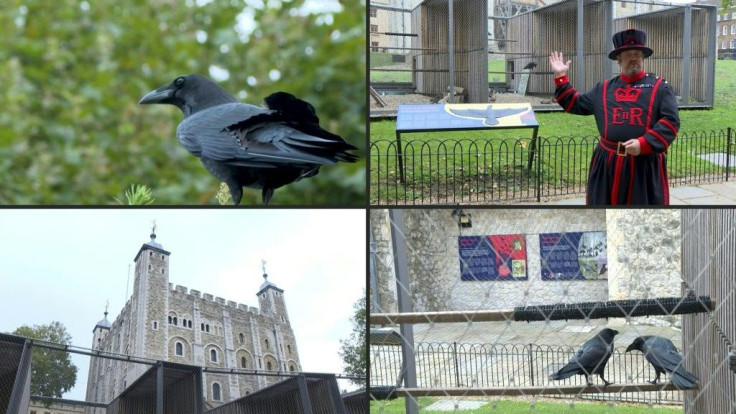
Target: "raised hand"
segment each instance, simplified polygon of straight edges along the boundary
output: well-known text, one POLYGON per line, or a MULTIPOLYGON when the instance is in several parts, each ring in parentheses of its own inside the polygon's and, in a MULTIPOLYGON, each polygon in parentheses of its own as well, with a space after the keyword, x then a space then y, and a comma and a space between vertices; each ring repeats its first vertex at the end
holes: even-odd
POLYGON ((571 62, 569 59, 565 64, 562 52, 553 51, 550 55, 549 60, 550 66, 554 73, 555 78, 566 74, 567 70, 569 70, 569 66, 571 62))

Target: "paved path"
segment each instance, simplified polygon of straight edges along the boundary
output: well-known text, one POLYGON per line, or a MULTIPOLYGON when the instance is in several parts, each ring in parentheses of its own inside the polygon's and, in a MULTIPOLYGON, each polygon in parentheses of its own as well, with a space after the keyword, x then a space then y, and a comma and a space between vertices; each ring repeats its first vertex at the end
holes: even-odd
MULTIPOLYGON (((692 186, 679 186, 670 189, 670 205, 736 205, 736 180, 732 180, 727 182, 715 183, 692 186)), ((585 200, 584 196, 546 202, 542 204, 569 205, 585 205, 585 200)))

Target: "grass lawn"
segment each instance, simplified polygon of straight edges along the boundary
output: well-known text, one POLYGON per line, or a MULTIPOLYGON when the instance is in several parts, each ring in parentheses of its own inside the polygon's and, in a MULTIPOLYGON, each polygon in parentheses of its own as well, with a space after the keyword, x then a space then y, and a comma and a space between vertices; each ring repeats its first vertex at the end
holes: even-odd
MULTIPOLYGON (((585 414, 669 414, 682 413, 682 407, 650 407, 645 405, 615 404, 609 405, 604 402, 575 402, 573 406, 566 402, 535 402, 533 408, 530 402, 522 401, 514 401, 494 400, 489 402, 484 406, 474 410, 464 410, 450 411, 454 414, 516 414, 539 413, 560 414, 564 413, 585 414)), ((370 414, 405 414, 405 402, 403 397, 390 401, 371 401, 370 414)), ((418 401, 420 411, 441 398, 420 397, 418 401)), ((430 411, 435 414, 439 411, 430 411)))
MULTIPOLYGON (((394 72, 370 71, 370 82, 412 82, 412 77, 411 72, 394 72)), ((401 65, 392 61, 392 53, 376 52, 370 52, 369 61, 369 68, 389 68, 390 66, 401 65)), ((492 72, 498 72, 505 71, 505 60, 489 60, 488 65, 489 74, 488 75, 489 82, 493 82, 495 77, 500 82, 505 82, 505 75, 498 73, 489 73, 492 72)), ((411 57, 407 55, 405 64, 411 64, 411 57)))
MULTIPOLYGON (((412 186, 422 187, 434 182, 461 177, 466 181, 479 180, 509 180, 508 174, 517 185, 523 185, 523 180, 528 179, 518 167, 523 163, 523 150, 528 147, 531 136, 530 130, 492 130, 488 131, 456 131, 441 133, 415 133, 402 135, 402 143, 410 143, 416 155, 411 171, 407 171, 407 182, 411 183, 402 197, 413 199, 413 193, 421 191, 412 186), (477 165, 488 162, 473 155, 476 147, 488 145, 485 152, 493 151, 492 165, 477 165), (467 140, 459 146, 448 143, 442 144, 441 140, 467 140), (431 161, 418 156, 433 153, 431 161), (432 174, 428 174, 430 164, 434 165, 432 174), (443 156, 458 151, 462 154, 443 156), (477 140, 477 144, 471 144, 469 140, 477 140), (442 163, 450 163, 446 169, 442 163)), ((680 110, 680 134, 669 153, 669 170, 671 179, 723 172, 723 168, 701 160, 699 154, 725 152, 725 140, 716 141, 707 137, 717 134, 724 134, 727 127, 736 127, 736 92, 736 61, 722 60, 716 62, 715 103, 712 110, 680 110)), ((566 145, 551 145, 545 148, 541 163, 543 185, 559 188, 572 183, 577 186, 587 175, 587 162, 598 134, 594 118, 589 116, 577 116, 560 112, 536 113, 540 126, 538 135, 566 145)), ((370 123, 370 142, 381 141, 371 150, 375 154, 387 155, 395 152, 395 120, 383 120, 370 123)), ((380 181, 384 186, 395 178, 395 168, 381 171, 380 181)), ((371 167, 371 203, 376 202, 373 189, 377 179, 375 170, 371 167)), ((383 161, 384 165, 390 158, 383 161)))

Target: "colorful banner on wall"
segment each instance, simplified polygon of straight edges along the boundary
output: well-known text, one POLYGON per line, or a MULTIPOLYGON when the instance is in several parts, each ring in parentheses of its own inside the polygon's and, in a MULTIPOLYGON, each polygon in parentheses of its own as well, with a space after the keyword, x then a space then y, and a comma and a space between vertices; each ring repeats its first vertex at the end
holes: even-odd
POLYGON ((542 264, 541 270, 542 280, 590 280, 607 279, 607 245, 605 232, 571 232, 569 233, 554 233, 540 234, 540 252, 542 264))
POLYGON ((461 281, 483 281, 528 280, 527 269, 526 240, 525 235, 464 236, 458 237, 461 275, 461 281))

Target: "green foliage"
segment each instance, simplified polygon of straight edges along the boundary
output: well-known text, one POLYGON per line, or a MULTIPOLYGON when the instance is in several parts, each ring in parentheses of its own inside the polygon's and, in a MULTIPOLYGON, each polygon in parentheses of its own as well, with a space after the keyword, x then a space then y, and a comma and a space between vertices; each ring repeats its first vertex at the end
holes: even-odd
POLYGON ((155 200, 154 200, 151 189, 144 185, 133 185, 124 193, 125 201, 116 197, 115 200, 118 204, 125 205, 148 205, 153 204, 155 200))
MULTIPOLYGON (((565 413, 584 414, 671 414, 682 413, 682 407, 659 407, 644 405, 608 403, 602 402, 576 402, 572 405, 568 402, 555 402, 537 401, 533 402, 525 401, 499 400, 486 400, 487 404, 475 410, 456 410, 451 412, 455 414, 526 414, 531 412, 542 414, 561 414, 565 413)), ((399 398, 391 401, 371 401, 370 408, 370 413, 393 414, 405 414, 405 398, 399 398)), ((423 408, 428 406, 441 398, 419 397, 418 402, 421 413, 423 408)), ((464 397, 463 400, 472 400, 473 398, 464 397)))
MULTIPOLYGON (((0 97, 4 107, 0 117, 0 204, 109 204, 131 182, 155 188, 157 204, 215 204, 219 183, 176 141, 175 130, 183 115, 173 106, 138 106, 140 96, 182 74, 197 73, 211 76, 210 65, 229 71, 229 78, 220 84, 243 102, 260 105, 264 96, 280 89, 313 103, 323 127, 341 136, 358 147, 359 163, 323 167, 317 176, 276 190, 274 204, 362 204, 365 200, 365 0, 341 0, 341 9, 333 13, 309 13, 304 0, 249 2, 222 0, 178 2, 176 7, 165 1, 109 0, 54 3, 53 7, 41 0, 6 0, 0 10, 0 38, 14 40, 5 42, 0 50, 0 97), (237 25, 252 18, 253 24, 237 25)), ((246 189, 242 204, 260 204, 260 191, 246 189)))
MULTIPOLYGON (((71 361, 68 353, 46 349, 34 346, 32 355, 31 394, 59 398, 73 387, 76 381, 77 368, 71 361)), ((59 322, 54 321, 47 325, 35 325, 31 327, 24 325, 16 329, 12 334, 38 340, 67 345, 71 345, 71 337, 66 330, 65 326, 59 322)))
MULTIPOLYGON (((367 316, 366 305, 365 290, 363 295, 354 305, 355 312, 351 319, 353 326, 353 331, 349 339, 344 340, 340 340, 341 346, 339 353, 343 361, 346 373, 352 375, 366 377, 367 373, 367 355, 366 324, 367 316)), ((364 380, 352 380, 353 383, 363 386, 367 385, 364 380)))

